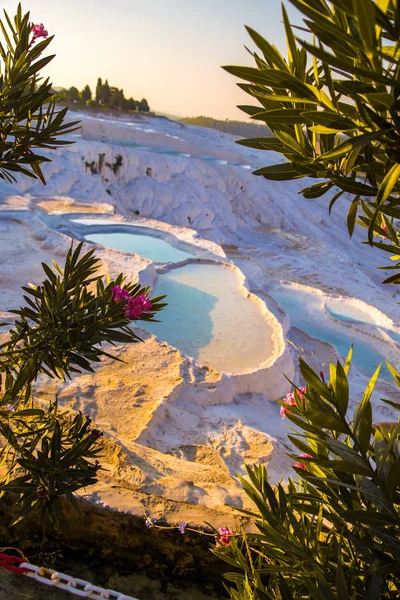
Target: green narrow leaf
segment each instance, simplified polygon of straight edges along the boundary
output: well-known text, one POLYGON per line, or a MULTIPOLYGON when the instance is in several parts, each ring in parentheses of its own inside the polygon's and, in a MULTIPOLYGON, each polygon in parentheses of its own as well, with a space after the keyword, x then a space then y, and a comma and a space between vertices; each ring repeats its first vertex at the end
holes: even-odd
POLYGON ((318 105, 321 103, 316 99, 309 98, 284 95, 272 94, 262 94, 255 93, 255 98, 265 99, 271 102, 275 102, 295 104, 299 103, 306 104, 314 105, 318 105))
POLYGON ((299 77, 302 75, 298 52, 296 45, 296 43, 284 4, 282 2, 282 13, 287 43, 289 64, 292 64, 294 67, 293 72, 299 77))
POLYGON ((302 154, 302 149, 300 145, 296 139, 292 136, 284 131, 280 131, 276 130, 275 134, 279 141, 283 143, 286 148, 288 147, 289 148, 295 152, 299 154, 302 154))
POLYGON ((395 98, 390 94, 386 92, 375 92, 371 93, 363 94, 363 98, 368 102, 375 108, 379 110, 386 109, 390 109, 395 101, 395 98))
POLYGON ((328 400, 332 399, 331 398, 331 394, 329 389, 319 378, 315 373, 303 359, 299 357, 299 364, 301 373, 306 383, 310 385, 319 395, 328 400))
POLYGON ((330 202, 329 207, 329 214, 330 214, 333 207, 335 203, 344 193, 344 191, 342 190, 337 193, 336 193, 330 202))
POLYGON ((350 369, 353 352, 353 345, 352 345, 349 350, 348 354, 346 358, 344 369, 345 374, 348 375, 349 369, 350 369))
POLYGON ((336 576, 336 580, 337 598, 341 600, 350 600, 345 574, 341 562, 342 559, 339 553, 337 564, 336 576))
POLYGON ((377 205, 379 206, 387 200, 396 184, 400 176, 400 164, 396 162, 391 168, 385 176, 380 186, 377 194, 376 201, 377 205))
POLYGON ((308 199, 319 198, 332 188, 333 184, 328 181, 323 182, 319 183, 313 185, 308 188, 303 189, 300 193, 302 193, 304 197, 308 199))
POLYGON ((340 414, 343 418, 347 411, 348 404, 349 400, 349 387, 348 382, 345 371, 339 361, 337 361, 336 370, 336 396, 338 408, 340 414))
POLYGON ((348 212, 347 219, 347 226, 350 237, 353 235, 357 216, 358 206, 360 201, 360 197, 358 194, 352 201, 348 212))
POLYGON ((376 526, 378 527, 388 525, 396 525, 396 519, 388 515, 372 511, 372 510, 367 511, 365 510, 358 510, 356 511, 347 511, 343 513, 343 517, 347 519, 352 522, 364 524, 365 525, 376 526))
POLYGON ((361 447, 364 452, 367 450, 372 430, 372 412, 370 400, 379 375, 381 366, 379 365, 369 382, 361 401, 356 408, 354 417, 353 430, 359 441, 361 447))
POLYGON ((282 56, 276 48, 250 27, 246 26, 245 27, 248 33, 254 42, 263 53, 266 61, 271 65, 269 66, 275 65, 282 70, 288 70, 287 64, 282 56))
POLYGON ((357 129, 357 125, 350 119, 337 113, 337 112, 326 110, 322 111, 308 110, 303 112, 304 117, 308 122, 312 122, 316 125, 321 125, 330 129, 333 129, 340 132, 348 130, 357 129))
POLYGON ((18 411, 14 413, 14 417, 25 416, 42 416, 45 414, 43 410, 39 409, 35 409, 31 408, 32 409, 23 409, 18 411))
POLYGON ((331 181, 338 187, 344 191, 353 194, 359 194, 362 196, 376 196, 377 188, 355 181, 354 179, 342 177, 332 177, 331 181))
POLYGON ((282 181, 283 180, 290 180, 304 177, 295 170, 290 162, 286 162, 280 164, 264 167, 253 172, 253 174, 258 175, 263 175, 266 179, 282 181))
POLYGON ((382 130, 376 131, 372 133, 368 133, 353 137, 338 145, 331 150, 318 156, 316 160, 330 160, 344 155, 353 150, 354 148, 361 147, 372 141, 377 139, 383 135, 388 131, 382 128, 382 130))
POLYGON ((353 8, 356 19, 358 23, 358 29, 365 48, 369 49, 374 48, 375 36, 375 13, 373 3, 369 0, 353 0, 353 8))

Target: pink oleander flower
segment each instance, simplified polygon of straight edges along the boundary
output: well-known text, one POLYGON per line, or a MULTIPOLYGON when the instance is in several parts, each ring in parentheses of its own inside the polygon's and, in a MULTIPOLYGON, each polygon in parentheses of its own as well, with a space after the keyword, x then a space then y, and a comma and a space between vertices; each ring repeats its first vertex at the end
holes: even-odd
POLYGON ((129 297, 125 309, 125 316, 132 319, 139 319, 143 313, 149 314, 152 308, 152 304, 145 295, 140 295, 135 297, 129 297))
POLYGON ((226 546, 230 546, 231 544, 230 536, 234 535, 234 531, 235 530, 224 527, 220 527, 218 530, 220 535, 218 539, 216 539, 216 546, 219 547, 224 545, 226 546))
MULTIPOLYGON (((294 466, 297 468, 302 469, 306 469, 306 467, 304 464, 300 462, 296 462, 294 466)), ((306 453, 304 453, 300 455, 299 458, 309 458, 309 459, 313 458, 310 454, 306 453)))
POLYGON ((33 38, 32 42, 41 37, 46 38, 48 37, 48 31, 44 29, 44 27, 43 23, 36 25, 32 25, 33 38))
POLYGON ((111 291, 112 291, 112 298, 114 302, 125 301, 129 300, 129 294, 127 290, 123 289, 122 290, 120 286, 114 286, 111 291))
MULTIPOLYGON (((284 399, 284 403, 289 406, 296 406, 296 401, 295 397, 294 392, 290 392, 284 399)), ((305 387, 301 387, 297 389, 297 394, 300 400, 303 400, 305 395, 306 389, 305 387)), ((291 411, 285 406, 281 406, 280 410, 280 414, 284 419, 287 412, 288 413, 291 411)))

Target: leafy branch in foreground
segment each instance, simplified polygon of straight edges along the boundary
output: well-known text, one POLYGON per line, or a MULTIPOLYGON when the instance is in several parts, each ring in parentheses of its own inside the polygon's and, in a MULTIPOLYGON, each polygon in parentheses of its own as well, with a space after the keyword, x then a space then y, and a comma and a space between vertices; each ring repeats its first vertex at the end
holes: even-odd
MULTIPOLYGON (((295 404, 285 408, 285 414, 295 427, 289 438, 301 455, 291 454, 300 480, 289 479, 287 485, 269 485, 265 465, 247 466, 247 477, 238 476, 243 488, 255 506, 253 511, 238 510, 254 519, 258 532, 233 537, 230 544, 213 550, 218 556, 239 570, 224 576, 232 586, 227 586, 231 598, 238 600, 291 600, 298 599, 329 600, 396 600, 400 594, 400 424, 373 424, 371 398, 379 370, 373 376, 353 416, 348 415, 349 385, 347 376, 351 354, 344 368, 340 363, 330 365, 330 381, 323 383, 307 364, 300 359, 300 369, 307 386, 305 392, 295 393, 295 404)), ((391 368, 396 383, 400 388, 400 375, 391 368)), ((399 411, 400 404, 386 401, 399 411)))
POLYGON ((247 31, 260 52, 251 52, 256 64, 254 68, 231 66, 223 67, 230 73, 248 82, 238 84, 256 103, 239 107, 253 119, 264 122, 275 136, 238 140, 240 144, 281 154, 287 159, 284 163, 260 168, 254 173, 271 180, 289 180, 307 177, 320 180, 300 192, 307 198, 316 198, 333 191, 329 210, 345 192, 353 196, 348 213, 348 229, 351 236, 358 216, 358 223, 368 229, 368 243, 393 255, 395 273, 385 283, 400 283, 400 235, 396 219, 400 219, 400 78, 400 12, 397 0, 289 0, 304 16, 304 27, 297 28, 301 33, 296 37, 283 5, 283 17, 288 49, 288 60, 284 58, 276 48, 250 27, 247 31), (304 31, 308 32, 310 39, 302 39, 304 31))
POLYGON ((26 305, 13 312, 18 316, 6 342, 0 347, 0 432, 5 442, 0 451, 1 464, 5 465, 7 473, 0 482, 1 495, 10 490, 18 493, 20 510, 13 522, 38 509, 43 519, 48 515, 57 526, 60 517, 57 506, 58 497, 65 496, 77 507, 74 495, 76 491, 97 481, 99 447, 97 441, 101 434, 90 426, 90 420, 79 413, 60 412, 56 401, 47 408, 34 399, 34 383, 39 374, 61 379, 83 371, 93 372, 91 362, 99 362, 104 355, 119 360, 103 348, 104 344, 135 343, 141 341, 130 325, 131 320, 153 320, 165 305, 162 301, 165 295, 149 299, 149 288, 142 288, 139 284, 125 283, 122 273, 113 281, 104 282, 97 274, 101 262, 93 256, 94 249, 81 257, 82 242, 74 249, 69 249, 63 269, 53 261, 53 269, 42 262, 45 277, 40 286, 31 284, 23 288, 26 305))
POLYGON ((49 78, 43 79, 39 73, 55 56, 41 56, 53 39, 41 25, 33 25, 29 20, 29 13, 23 15, 20 3, 16 15, 12 21, 4 10, 5 21, 0 20, 0 27, 3 37, 0 47, 1 72, 0 77, 0 178, 11 182, 16 181, 15 174, 20 173, 32 178, 37 178, 46 183, 40 165, 51 160, 48 157, 38 153, 37 150, 51 149, 73 142, 59 138, 76 130, 79 121, 63 123, 68 109, 56 110, 56 103, 60 96, 54 93, 49 78), (48 38, 37 42, 40 37, 48 38))

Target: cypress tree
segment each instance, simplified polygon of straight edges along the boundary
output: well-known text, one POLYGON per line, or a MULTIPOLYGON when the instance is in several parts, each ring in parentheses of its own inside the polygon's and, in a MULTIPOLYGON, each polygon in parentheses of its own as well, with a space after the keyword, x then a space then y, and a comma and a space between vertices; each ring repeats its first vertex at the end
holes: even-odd
POLYGON ((96 88, 95 94, 95 98, 97 103, 101 104, 102 96, 102 87, 103 89, 102 79, 100 78, 98 78, 96 88))

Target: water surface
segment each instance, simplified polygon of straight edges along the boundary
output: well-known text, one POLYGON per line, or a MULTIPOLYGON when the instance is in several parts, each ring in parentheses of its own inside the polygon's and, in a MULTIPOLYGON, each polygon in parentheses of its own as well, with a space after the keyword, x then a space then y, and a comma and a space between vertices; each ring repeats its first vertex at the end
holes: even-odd
POLYGON ((235 272, 221 265, 199 264, 189 264, 160 275, 155 290, 156 294, 167 294, 168 305, 161 314, 162 323, 140 323, 149 331, 200 362, 211 366, 222 372, 231 373, 243 373, 255 370, 270 356, 273 349, 272 338, 272 328, 266 321, 258 304, 244 296, 239 290, 240 280, 235 272))
MULTIPOLYGON (((271 295, 285 311, 289 316, 291 325, 305 332, 311 336, 326 342, 334 346, 342 358, 345 359, 352 344, 353 344, 353 356, 352 363, 364 376, 371 377, 378 366, 382 362, 381 373, 383 379, 393 380, 386 366, 384 356, 370 344, 364 340, 361 340, 357 334, 353 335, 350 329, 346 331, 345 327, 327 321, 324 315, 323 302, 321 296, 293 287, 283 286, 277 290, 271 291, 271 295)), ((343 320, 354 320, 342 315, 343 320)), ((369 314, 365 313, 367 318, 372 322, 369 314)), ((400 352, 399 358, 398 367, 400 362, 400 352)))
POLYGON ((157 262, 163 263, 172 262, 178 262, 193 256, 191 253, 178 249, 171 245, 163 239, 149 235, 138 233, 120 232, 116 231, 114 232, 94 233, 85 235, 86 240, 92 242, 120 251, 137 254, 144 258, 157 262))

